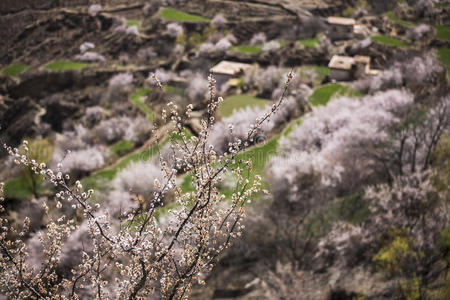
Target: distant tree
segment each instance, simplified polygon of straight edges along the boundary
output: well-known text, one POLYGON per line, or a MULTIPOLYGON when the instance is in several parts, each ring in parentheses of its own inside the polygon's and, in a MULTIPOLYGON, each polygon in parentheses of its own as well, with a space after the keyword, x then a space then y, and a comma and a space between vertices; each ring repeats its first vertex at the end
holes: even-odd
POLYGON ((214 16, 214 17, 211 21, 211 25, 219 29, 221 29, 226 25, 227 21, 227 20, 222 14, 218 14, 214 16))
POLYGON ((88 10, 88 14, 93 17, 97 16, 101 11, 102 10, 102 6, 98 4, 93 4, 89 6, 88 10))

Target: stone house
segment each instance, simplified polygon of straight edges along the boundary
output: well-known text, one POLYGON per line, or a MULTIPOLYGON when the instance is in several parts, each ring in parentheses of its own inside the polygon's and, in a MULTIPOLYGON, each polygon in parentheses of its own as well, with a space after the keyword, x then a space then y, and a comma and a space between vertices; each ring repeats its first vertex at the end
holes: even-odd
POLYGON ((328 31, 328 38, 333 41, 340 40, 345 40, 352 39, 354 35, 354 27, 356 23, 355 19, 350 18, 336 17, 327 17, 328 31))
POLYGON ((232 80, 244 75, 244 73, 253 68, 253 65, 244 63, 228 61, 222 61, 210 69, 210 73, 213 74, 216 80, 216 85, 218 89, 224 84, 228 82, 231 86, 236 85, 236 80, 232 80))
POLYGON ((360 56, 360 55, 353 57, 334 55, 330 61, 329 65, 330 71, 330 79, 336 81, 346 81, 355 79, 360 78, 364 76, 372 76, 376 75, 381 71, 377 70, 371 69, 370 64, 371 58, 367 56, 360 56))
POLYGON ((347 81, 352 79, 353 78, 354 66, 354 59, 351 57, 344 56, 334 55, 330 61, 328 66, 330 69, 330 78, 331 80, 340 81, 347 81))

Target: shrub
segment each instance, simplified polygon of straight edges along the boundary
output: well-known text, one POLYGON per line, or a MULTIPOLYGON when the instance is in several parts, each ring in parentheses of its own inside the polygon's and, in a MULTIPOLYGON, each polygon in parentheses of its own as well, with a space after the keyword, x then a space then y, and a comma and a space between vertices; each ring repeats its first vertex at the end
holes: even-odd
POLYGON ((431 83, 435 82, 441 72, 442 73, 444 71, 443 67, 430 55, 426 55, 422 57, 415 57, 411 60, 402 66, 405 80, 407 83, 416 84, 431 83))
POLYGON ((224 52, 228 50, 232 45, 232 43, 226 38, 222 38, 215 44, 215 48, 219 51, 224 52))
POLYGON ((109 87, 112 88, 123 88, 131 85, 133 81, 133 75, 129 73, 119 73, 121 74, 114 75, 109 81, 109 87))
POLYGON ((266 35, 262 32, 261 32, 254 34, 250 41, 250 44, 253 45, 261 45, 265 43, 267 39, 266 35))
MULTIPOLYGON (((162 84, 167 84, 177 75, 170 71, 166 71, 165 69, 161 68, 157 69, 156 69, 154 73, 158 79, 162 84)), ((152 72, 147 79, 147 83, 148 81, 151 85, 155 85, 156 83, 152 75, 154 74, 152 72)))
POLYGON ((87 128, 80 124, 75 127, 73 131, 67 131, 62 134, 56 141, 55 145, 55 149, 52 160, 50 164, 54 168, 65 156, 67 151, 72 150, 82 150, 90 147, 93 143, 92 139, 92 135, 87 128))
POLYGON ((236 44, 238 41, 236 37, 232 34, 228 34, 224 37, 232 44, 236 44))
POLYGON ((168 23, 166 27, 166 31, 169 36, 175 38, 180 35, 184 33, 184 29, 183 26, 177 23, 168 23))
MULTIPOLYGON (((369 84, 369 91, 374 91, 385 90, 389 88, 397 87, 403 85, 404 80, 403 75, 400 68, 395 68, 395 67, 384 71, 380 74, 370 79, 366 79, 369 84)), ((361 90, 357 83, 355 86, 357 89, 361 90)))
POLYGON ((91 106, 87 108, 86 107, 86 112, 84 114, 83 119, 85 123, 86 123, 88 127, 91 127, 98 123, 102 120, 103 116, 103 108, 100 106, 91 106))
POLYGON ((62 171, 65 173, 76 172, 76 174, 81 174, 85 173, 90 172, 97 169, 105 164, 105 159, 109 154, 106 149, 103 149, 99 147, 93 147, 86 149, 82 150, 78 150, 70 152, 62 162, 62 171))
POLYGON ((147 16, 150 16, 157 12, 161 4, 161 1, 159 0, 152 0, 152 1, 145 4, 142 9, 143 13, 147 16))
POLYGON ((129 35, 135 36, 139 36, 139 30, 137 26, 135 25, 131 26, 128 26, 125 31, 126 34, 129 35))
POLYGON ((297 186, 298 178, 308 174, 319 177, 319 182, 326 187, 339 186, 339 189, 350 193, 357 191, 364 184, 368 182, 376 182, 384 178, 382 163, 378 163, 367 157, 367 148, 380 144, 388 139, 387 128, 400 122, 396 116, 406 107, 410 107, 414 101, 411 94, 402 90, 394 90, 369 96, 361 100, 345 98, 331 100, 327 106, 315 109, 313 114, 305 118, 300 126, 293 129, 289 136, 280 140, 280 157, 274 158, 274 162, 268 165, 271 173, 271 185, 280 189, 291 202, 302 197, 302 189, 297 186))
POLYGON ((273 66, 269 66, 268 68, 264 69, 257 67, 253 68, 244 74, 243 80, 245 84, 251 87, 256 87, 258 91, 261 95, 270 95, 275 89, 279 87, 282 80, 284 74, 283 70, 277 67, 273 66))
POLYGON ((123 32, 126 30, 127 26, 126 22, 127 22, 126 18, 124 17, 119 16, 114 16, 113 19, 113 23, 112 27, 115 33, 116 32, 123 32))
POLYGON ((208 89, 207 80, 204 79, 204 77, 197 73, 190 80, 190 82, 187 90, 188 90, 188 99, 194 103, 198 103, 201 102, 205 100, 205 94, 207 93, 208 89))
POLYGON ((92 131, 94 135, 100 139, 103 143, 111 144, 120 140, 126 140, 136 142, 144 135, 150 131, 150 126, 146 119, 142 117, 137 117, 131 118, 123 116, 125 117, 117 117, 102 121, 98 125, 94 127, 92 131))
POLYGON ((102 10, 102 6, 98 4, 93 4, 89 6, 88 10, 88 14, 93 17, 97 16, 101 11, 102 10))
MULTIPOLYGON (((239 140, 244 140, 248 133, 249 126, 260 116, 270 108, 246 107, 235 112, 230 116, 217 123, 211 133, 210 142, 214 147, 215 151, 221 154, 228 152, 229 145, 239 140), (229 131, 231 127, 233 131, 229 131)), ((272 119, 267 122, 259 129, 254 142, 259 142, 259 139, 264 139, 264 135, 272 130, 275 125, 273 118, 276 118, 276 113, 272 119)))
POLYGON ((147 47, 145 48, 140 48, 137 53, 137 57, 141 59, 144 59, 149 60, 157 56, 157 54, 154 49, 153 47, 147 47))
POLYGON ((185 47, 182 45, 177 44, 173 49, 173 55, 175 55, 177 57, 182 56, 185 51, 185 47))
POLYGON ((125 216, 129 213, 138 208, 139 203, 135 198, 134 201, 130 192, 122 189, 116 189, 105 195, 104 194, 103 201, 104 205, 108 208, 109 213, 115 218, 119 218, 121 216, 125 216))
POLYGON ((200 45, 199 52, 202 54, 211 54, 216 52, 217 50, 214 44, 207 42, 200 45))
POLYGON ((414 5, 414 9, 417 15, 428 16, 432 15, 436 12, 435 8, 438 1, 436 0, 418 0, 414 5))
POLYGON ((358 53, 365 49, 367 49, 372 43, 372 41, 370 37, 369 37, 362 40, 356 42, 351 45, 351 52, 354 53, 358 53))
POLYGON ((79 48, 81 53, 84 53, 96 47, 95 46, 93 43, 89 42, 84 42, 79 48))
POLYGON ((105 61, 105 57, 104 56, 100 54, 95 52, 87 51, 82 54, 78 55, 75 56, 75 60, 83 62, 90 62, 88 63, 97 62, 103 62, 105 61))
POLYGON ((137 162, 133 163, 126 168, 119 172, 115 180, 114 185, 117 190, 130 193, 135 194, 142 197, 147 201, 151 202, 154 198, 154 193, 158 191, 158 185, 154 182, 161 182, 163 178, 161 168, 151 162, 137 162))
POLYGON ((423 39, 432 32, 432 28, 429 25, 425 24, 420 24, 420 25, 413 28, 409 30, 406 37, 414 41, 419 41, 423 39))
POLYGON ((279 49, 280 49, 281 46, 279 42, 275 41, 271 41, 266 43, 265 43, 262 48, 263 51, 266 52, 273 52, 279 49))
POLYGON ((211 25, 215 27, 220 29, 225 27, 226 23, 227 23, 227 19, 221 14, 218 14, 214 16, 214 18, 210 21, 211 25))

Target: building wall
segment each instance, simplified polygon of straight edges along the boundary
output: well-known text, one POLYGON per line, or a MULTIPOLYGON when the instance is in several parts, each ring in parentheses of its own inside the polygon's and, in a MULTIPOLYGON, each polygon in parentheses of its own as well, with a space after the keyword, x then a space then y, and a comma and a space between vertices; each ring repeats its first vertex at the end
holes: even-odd
POLYGON ((330 26, 329 24, 328 37, 332 40, 341 40, 352 39, 354 34, 353 30, 353 26, 347 26, 337 25, 331 24, 330 26))
POLYGON ((347 81, 351 79, 351 71, 336 69, 331 69, 330 72, 330 78, 331 80, 342 81, 347 81))
POLYGON ((216 87, 219 91, 223 85, 228 82, 228 80, 232 78, 233 77, 229 75, 219 74, 213 74, 213 75, 216 80, 216 87))

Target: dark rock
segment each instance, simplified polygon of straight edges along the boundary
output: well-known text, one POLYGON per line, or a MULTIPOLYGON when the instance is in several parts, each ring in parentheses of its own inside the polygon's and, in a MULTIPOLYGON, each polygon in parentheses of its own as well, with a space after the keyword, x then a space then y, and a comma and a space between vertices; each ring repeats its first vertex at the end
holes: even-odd
POLYGON ((18 99, 13 99, 4 97, 1 106, 0 113, 2 140, 8 144, 13 146, 18 145, 23 137, 30 136, 34 136, 37 130, 35 119, 40 110, 38 105, 30 98, 26 97, 18 99))

